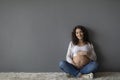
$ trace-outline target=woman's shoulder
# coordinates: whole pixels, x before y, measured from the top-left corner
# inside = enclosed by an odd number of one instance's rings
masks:
[[[86,43],[92,48],[93,48],[93,43],[91,42]]]
[[[73,44],[73,42],[71,41],[68,43]]]
[[[70,40],[69,45],[74,46],[73,42],[71,41]]]

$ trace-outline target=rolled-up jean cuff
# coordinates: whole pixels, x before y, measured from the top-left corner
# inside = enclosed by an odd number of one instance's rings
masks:
[[[80,77],[81,73],[79,72],[76,77]]]

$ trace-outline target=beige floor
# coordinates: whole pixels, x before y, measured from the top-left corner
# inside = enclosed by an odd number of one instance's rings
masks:
[[[75,78],[70,78],[66,77],[66,74],[62,72],[50,72],[46,73],[46,72],[35,73],[31,73],[19,72],[20,73],[14,72],[16,73],[12,72],[1,72],[0,75],[0,80],[87,80],[89,79]],[[95,78],[92,80],[120,80],[120,72],[100,72],[95,74]]]

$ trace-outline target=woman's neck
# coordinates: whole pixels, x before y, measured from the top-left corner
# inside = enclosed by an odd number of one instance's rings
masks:
[[[86,44],[83,40],[79,40],[78,46],[79,45],[85,45]]]

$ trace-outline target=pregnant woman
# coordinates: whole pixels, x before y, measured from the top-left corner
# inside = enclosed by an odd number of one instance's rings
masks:
[[[60,69],[64,71],[66,73],[70,75],[75,77],[86,78],[93,78],[93,74],[95,73],[98,68],[98,65],[96,59],[97,58],[92,44],[89,40],[88,35],[87,29],[83,26],[82,25],[78,25],[73,29],[72,36],[72,41],[70,41],[68,48],[67,54],[66,55],[66,59],[65,61],[61,61],[59,64]]]

